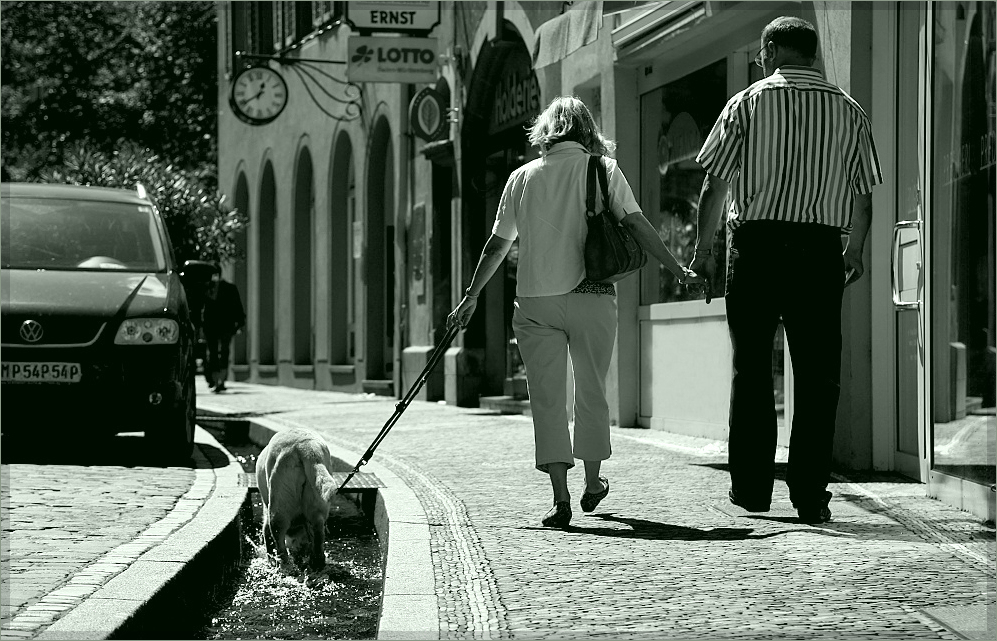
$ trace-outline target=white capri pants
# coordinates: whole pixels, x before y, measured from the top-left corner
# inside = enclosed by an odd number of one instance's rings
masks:
[[[611,456],[608,402],[606,398],[606,383],[617,330],[617,303],[614,295],[586,293],[569,293],[561,295],[540,297],[520,297],[516,299],[513,320],[513,327],[526,371],[535,434],[537,470],[547,472],[549,463],[562,462],[573,468],[575,458],[586,460],[605,460]],[[574,379],[574,449],[568,427],[567,408],[567,358],[570,350]]]

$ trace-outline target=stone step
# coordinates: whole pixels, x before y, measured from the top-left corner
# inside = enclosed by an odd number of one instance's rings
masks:
[[[366,393],[372,393],[376,395],[393,397],[395,396],[394,383],[393,379],[364,379],[362,382],[362,390]]]
[[[532,415],[530,408],[529,400],[516,398],[512,396],[492,396],[490,397],[480,397],[479,404],[480,408],[499,412],[503,414],[519,414],[528,416]]]

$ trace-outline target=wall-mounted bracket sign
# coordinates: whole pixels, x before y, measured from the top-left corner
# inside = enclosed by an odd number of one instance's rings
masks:
[[[365,1],[363,2],[346,2],[345,19],[361,34],[380,32],[416,33],[427,34],[440,22],[440,1]]]
[[[380,82],[417,84],[437,82],[437,39],[380,36],[376,37],[350,36],[348,42],[347,78],[352,82]]]
[[[424,140],[430,142],[439,139],[447,129],[448,120],[445,116],[447,108],[442,95],[434,89],[426,87],[414,96],[409,107],[409,122],[413,133]]]

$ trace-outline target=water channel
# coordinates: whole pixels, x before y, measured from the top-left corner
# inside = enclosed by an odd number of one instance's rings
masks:
[[[325,547],[327,566],[322,572],[301,571],[298,575],[285,575],[268,562],[262,540],[262,501],[254,488],[241,511],[243,542],[241,565],[232,583],[224,589],[195,639],[375,639],[383,577],[378,539],[371,517],[346,498],[337,496],[328,519]],[[246,472],[255,473],[256,458],[261,449],[246,438],[242,430],[206,427],[239,461]]]

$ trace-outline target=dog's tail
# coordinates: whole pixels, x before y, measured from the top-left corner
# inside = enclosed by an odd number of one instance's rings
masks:
[[[338,488],[334,480],[323,463],[318,461],[314,462],[303,462],[305,472],[309,485],[315,488],[326,504],[331,504]]]

